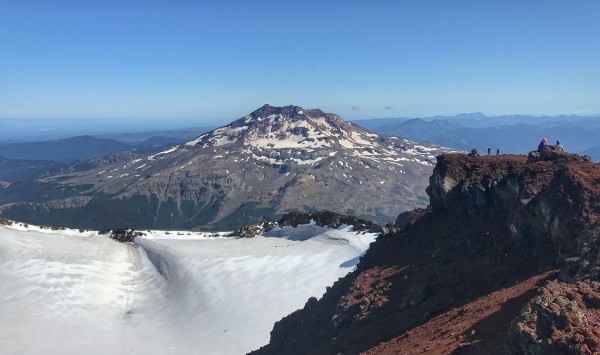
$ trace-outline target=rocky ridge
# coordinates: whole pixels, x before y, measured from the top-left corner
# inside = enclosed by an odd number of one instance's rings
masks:
[[[335,353],[340,354],[442,353],[467,354],[595,354],[600,352],[599,314],[600,248],[600,166],[566,153],[559,153],[551,160],[527,163],[527,156],[513,155],[495,157],[452,154],[439,156],[427,190],[431,202],[430,208],[401,216],[397,230],[380,236],[362,258],[357,270],[336,282],[320,300],[312,299],[301,309],[278,322],[271,333],[271,343],[254,353],[265,354]]]
[[[344,225],[351,226],[354,231],[359,231],[373,233],[380,233],[389,229],[386,227],[382,227],[375,223],[352,216],[343,215],[338,213],[327,211],[322,211],[318,212],[295,212],[285,213],[278,222],[271,221],[243,226],[224,236],[238,238],[252,238],[264,233],[272,230],[276,227],[292,227],[296,228],[298,225],[314,223],[316,225],[322,227],[339,228]],[[111,229],[98,231],[100,235],[109,235],[109,237],[123,243],[133,242],[136,237],[145,235],[145,232],[132,229]],[[5,224],[9,225],[14,222],[0,218],[0,225]],[[219,234],[213,234],[213,236],[219,236]]]
[[[435,161],[435,155],[445,150],[397,138],[384,138],[343,120],[337,115],[295,106],[275,107],[267,105],[225,126],[204,134],[191,141],[156,154],[128,157],[119,155],[118,159],[106,160],[86,171],[73,171],[67,174],[43,178],[26,186],[14,184],[0,192],[0,216],[37,224],[63,224],[69,227],[103,229],[109,228],[212,229],[229,229],[248,224],[271,220],[289,211],[327,210],[385,223],[392,220],[401,212],[428,204],[424,190]],[[24,189],[42,192],[16,198]],[[57,210],[54,206],[70,207]]]

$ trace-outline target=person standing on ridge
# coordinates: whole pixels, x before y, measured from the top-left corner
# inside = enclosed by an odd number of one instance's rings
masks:
[[[546,144],[547,140],[547,138],[543,138],[539,145],[538,146],[538,151],[541,152]]]
[[[491,147],[488,147],[487,151],[489,156],[491,153]]]
[[[499,156],[500,152],[499,148],[497,148],[496,155],[497,156]]]
[[[563,146],[559,140],[557,140],[556,143],[556,148],[560,150],[560,151],[564,151],[564,147]]]

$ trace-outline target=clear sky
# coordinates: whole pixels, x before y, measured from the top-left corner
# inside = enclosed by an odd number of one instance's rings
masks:
[[[116,1],[0,0],[0,117],[50,117],[195,118],[208,124],[229,122],[267,103],[275,105],[292,104],[334,112],[348,119],[379,117],[413,117],[481,111],[489,115],[506,114],[600,114],[600,1],[571,0],[427,1],[304,0],[300,1],[183,1],[120,0]]]

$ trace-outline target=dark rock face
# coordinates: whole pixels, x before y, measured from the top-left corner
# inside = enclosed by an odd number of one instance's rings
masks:
[[[254,224],[246,226],[241,227],[228,235],[228,237],[243,238],[252,238],[256,236],[269,231],[273,229],[278,223],[272,222],[265,222],[260,224]]]
[[[427,209],[417,209],[405,212],[404,212],[399,215],[393,225],[393,226],[402,230],[412,225],[417,221],[423,217],[426,213],[431,212]]]
[[[546,161],[535,163],[526,163],[523,156],[508,156],[501,160],[491,157],[482,157],[478,160],[449,155],[440,156],[427,190],[430,196],[431,207],[435,211],[446,211],[450,210],[468,220],[489,221],[509,230],[513,237],[529,240],[541,250],[552,248],[561,263],[568,263],[572,266],[564,271],[566,277],[567,270],[573,278],[577,272],[572,265],[585,253],[586,260],[593,258],[587,251],[590,245],[594,245],[599,221],[600,192],[595,183],[600,177],[597,164],[587,163],[578,156],[559,152],[561,157],[571,157],[579,159],[574,163],[568,164],[561,158],[555,161]],[[583,273],[592,272],[595,279],[599,273],[594,269]],[[587,260],[595,266],[597,261]]]
[[[426,353],[494,354],[501,353],[528,354],[600,354],[598,331],[600,264],[600,165],[587,162],[575,156],[552,151],[554,159],[527,163],[527,156],[472,156],[457,154],[439,156],[427,190],[430,200],[430,211],[399,215],[396,232],[381,235],[362,258],[357,270],[335,283],[321,299],[308,302],[305,307],[278,322],[271,333],[271,342],[255,354],[343,353],[397,354]],[[457,333],[446,328],[458,319]],[[483,316],[490,307],[498,310]]]
[[[112,230],[103,230],[98,233],[102,235],[110,234],[110,238],[122,243],[133,243],[136,237],[145,235],[145,233],[139,231],[128,229],[114,229]]]

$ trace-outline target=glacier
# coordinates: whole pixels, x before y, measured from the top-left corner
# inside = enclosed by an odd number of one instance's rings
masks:
[[[84,354],[243,354],[267,344],[274,322],[302,307],[310,297],[320,297],[330,285],[353,269],[377,234],[355,232],[349,227],[332,229],[311,224],[292,227],[277,228],[255,238],[239,239],[206,233],[167,231],[147,231],[133,243],[119,243],[95,231],[55,230],[15,223],[0,226],[0,354]]]

